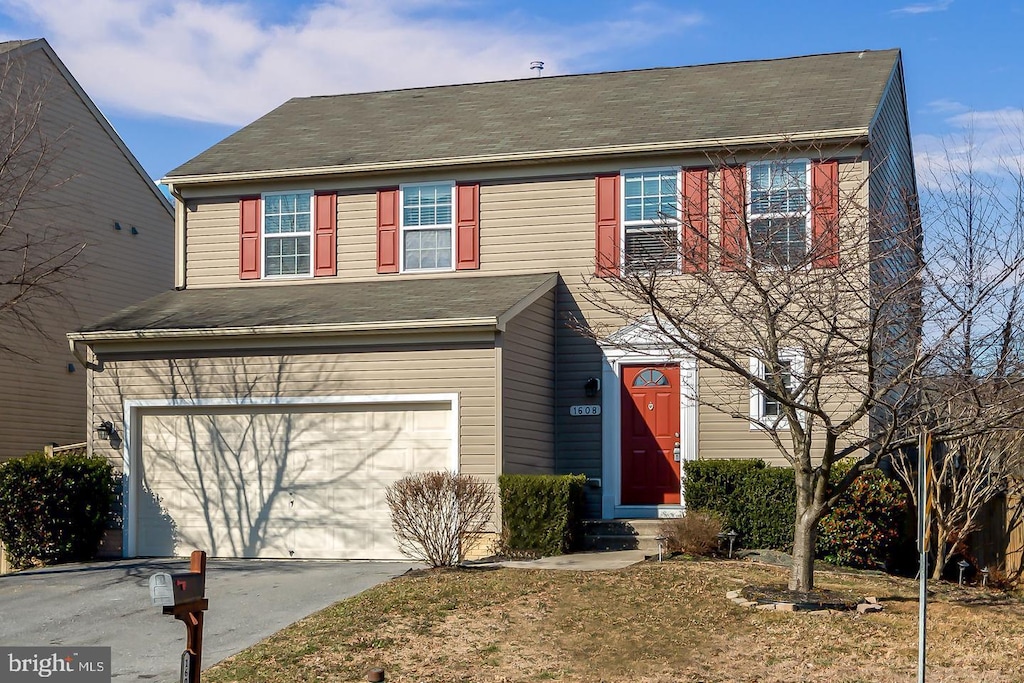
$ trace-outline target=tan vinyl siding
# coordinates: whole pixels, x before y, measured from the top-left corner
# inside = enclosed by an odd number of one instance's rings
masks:
[[[124,400],[185,398],[194,399],[242,399],[246,398],[459,393],[460,471],[493,481],[496,469],[495,448],[495,354],[493,348],[458,348],[430,350],[399,350],[283,355],[181,359],[125,360],[104,362],[102,370],[93,373],[93,408],[95,418],[122,422]],[[117,458],[118,450],[94,442],[95,451]]]
[[[64,301],[51,300],[31,313],[45,336],[30,333],[10,321],[4,326],[2,343],[14,349],[0,356],[0,459],[42,449],[50,441],[62,444],[84,441],[88,430],[86,406],[86,370],[69,350],[64,334],[115,311],[172,287],[173,223],[171,215],[152,190],[150,180],[141,175],[41,48],[26,54],[30,69],[47,79],[42,131],[60,147],[52,177],[62,180],[39,197],[17,224],[38,234],[47,229],[58,232],[63,244],[86,244],[83,253],[75,260],[75,276],[62,285]],[[114,230],[115,220],[123,229]]]
[[[233,284],[239,281],[239,200],[235,198],[192,200],[187,202],[186,229],[186,252],[187,286],[199,286]]]
[[[453,272],[449,277],[558,271],[562,277],[555,291],[555,389],[552,412],[556,473],[581,473],[593,478],[602,477],[602,417],[571,417],[569,407],[581,403],[600,403],[600,398],[588,399],[583,395],[586,379],[602,376],[603,356],[597,344],[572,328],[572,319],[604,327],[604,334],[625,324],[598,310],[585,296],[592,286],[607,294],[608,287],[593,277],[595,238],[595,185],[593,175],[548,176],[482,181],[480,191],[480,271]],[[376,275],[376,193],[372,190],[345,189],[338,194],[338,279],[415,278],[416,274]],[[764,434],[752,433],[746,420],[723,417],[705,408],[699,411],[698,457],[761,457],[780,462]],[[867,205],[866,161],[840,161],[841,194],[862,207]],[[189,286],[239,285],[234,263],[219,279],[210,271],[190,270]],[[233,199],[229,215],[231,231],[212,230],[209,239],[236,251],[237,215]],[[598,489],[588,488],[588,515],[599,515]],[[859,153],[859,148],[824,149],[821,153],[847,159]],[[506,420],[521,421],[509,404],[516,402],[506,393],[501,397]],[[630,160],[623,161],[621,167],[663,166],[673,160],[658,159],[658,163]],[[506,428],[501,435],[513,440],[502,444],[505,453],[511,455],[518,447],[515,434]],[[717,204],[711,191],[711,240],[717,239],[715,231]],[[711,387],[706,369],[700,368],[701,387]],[[398,185],[405,178],[388,178],[380,187]],[[761,158],[753,152],[737,162]],[[302,285],[316,286],[314,280],[303,280]],[[619,391],[618,387],[605,387],[601,391]],[[861,221],[863,213],[849,212]],[[749,406],[749,395],[744,395],[744,406]],[[713,188],[717,177],[712,171],[711,183]]]
[[[501,353],[502,393],[502,456],[504,473],[551,474],[554,470],[554,405],[555,369],[554,290],[543,296],[510,323],[502,339]]]

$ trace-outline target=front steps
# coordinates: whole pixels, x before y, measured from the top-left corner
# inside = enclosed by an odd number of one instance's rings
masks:
[[[638,519],[624,520],[583,520],[583,548],[590,551],[613,550],[640,550],[653,554],[658,553],[658,544],[659,528],[665,520],[659,519]]]

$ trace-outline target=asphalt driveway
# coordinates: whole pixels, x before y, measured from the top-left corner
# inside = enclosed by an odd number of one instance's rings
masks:
[[[28,645],[110,646],[112,650],[112,672],[115,680],[176,681],[186,633],[183,624],[150,604],[148,581],[152,573],[188,571],[188,560],[125,560],[105,563],[67,565],[0,576],[0,645]],[[400,574],[418,565],[393,562],[339,562],[244,560],[208,560],[206,594],[211,604],[204,621],[204,669],[311,613]]]

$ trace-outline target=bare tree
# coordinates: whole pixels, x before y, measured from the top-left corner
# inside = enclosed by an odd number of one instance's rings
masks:
[[[925,465],[932,490],[928,504],[936,559],[931,577],[940,578],[950,557],[963,550],[970,534],[980,529],[982,512],[990,501],[1014,491],[1022,465],[1021,387],[1024,358],[1020,344],[1024,290],[1024,172],[1024,135],[1019,127],[1007,131],[1008,149],[996,150],[993,160],[987,160],[971,129],[959,138],[946,140],[928,160],[925,172],[924,213],[929,244],[925,295],[929,305],[931,330],[942,330],[948,337],[931,358],[921,390],[920,422],[925,429],[940,425]],[[917,460],[895,459],[894,469],[908,485],[917,504]]]
[[[24,58],[11,53],[0,56],[0,327],[6,334],[0,336],[0,350],[25,354],[24,346],[14,343],[15,337],[27,331],[46,337],[46,331],[39,319],[45,310],[66,304],[65,285],[75,272],[76,260],[86,246],[70,232],[70,226],[49,224],[47,213],[50,192],[68,179],[60,169],[61,144],[67,129],[48,115],[48,78]]]
[[[580,323],[581,330],[607,345],[623,344],[615,331],[624,324],[647,326],[651,334],[697,362],[702,377],[692,399],[722,413],[748,422],[794,468],[797,493],[791,590],[811,590],[817,524],[857,476],[914,443],[921,422],[920,381],[959,339],[957,334],[976,312],[990,309],[1024,262],[1024,251],[1009,254],[990,279],[974,288],[968,305],[952,311],[925,295],[925,282],[935,282],[922,259],[920,222],[912,184],[881,176],[869,180],[860,161],[836,165],[837,151],[787,145],[765,151],[758,159],[730,149],[708,161],[708,212],[686,178],[676,207],[664,208],[649,229],[662,237],[643,250],[627,241],[622,272],[591,281],[586,297],[598,308],[611,315],[611,321]],[[944,438],[981,432],[986,420],[996,419],[992,406],[929,426]],[[836,482],[829,481],[833,464],[846,457],[856,458],[848,473]],[[735,158],[750,159],[744,166],[733,166]],[[885,168],[876,157],[871,168]]]

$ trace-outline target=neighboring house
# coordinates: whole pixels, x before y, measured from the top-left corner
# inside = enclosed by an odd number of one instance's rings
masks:
[[[67,332],[173,287],[173,214],[171,205],[44,39],[0,43],[0,125],[3,129],[0,175],[0,216],[12,226],[0,239],[0,279],[10,278],[25,254],[17,248],[30,239],[29,260],[41,261],[61,252],[77,254],[66,269],[70,279],[53,278],[52,294],[32,285],[27,289],[28,306],[17,308],[29,323],[21,324],[6,310],[2,315],[0,366],[0,460],[42,450],[47,444],[84,442],[91,427],[87,419],[86,368],[68,347]],[[12,196],[25,176],[26,164],[38,152],[44,163],[37,170],[36,194],[23,197]],[[16,285],[2,288],[0,301],[9,301]],[[13,156],[11,139],[20,140]]]
[[[659,344],[642,326],[610,321],[587,302],[587,287],[626,268],[652,226],[643,218],[680,187],[699,206],[713,242],[720,216],[706,189],[720,182],[708,156],[730,152],[732,192],[744,194],[745,164],[762,158],[767,150],[791,149],[802,170],[863,187],[876,150],[885,150],[888,182],[914,184],[900,52],[891,50],[753,62],[609,73],[294,99],[171,172],[164,180],[177,198],[175,289],[70,335],[97,363],[89,379],[92,419],[118,425],[111,444],[93,439],[93,452],[124,457],[126,555],[180,555],[197,546],[223,557],[395,558],[384,486],[409,472],[449,467],[493,482],[500,473],[586,473],[588,515],[606,518],[656,517],[681,511],[680,462],[699,457],[779,457],[766,435],[694,402],[679,383],[715,392],[721,379]],[[648,346],[643,356],[586,338],[567,324],[571,318],[620,326],[623,344]],[[650,412],[639,418],[619,403],[624,384],[650,396]],[[867,193],[873,205],[887,193],[872,185]],[[752,410],[772,410],[771,402],[750,399]]]

